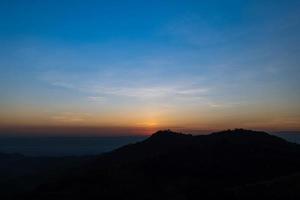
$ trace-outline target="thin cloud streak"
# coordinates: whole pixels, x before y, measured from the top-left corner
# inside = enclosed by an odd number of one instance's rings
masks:
[[[99,83],[95,80],[88,82],[73,80],[62,80],[63,75],[59,76],[53,76],[52,78],[49,76],[45,76],[39,79],[44,81],[53,86],[73,90],[79,91],[80,92],[94,94],[88,97],[91,101],[100,101],[104,100],[108,96],[113,96],[128,97],[142,99],[147,99],[171,97],[189,98],[205,96],[211,91],[211,88],[198,86],[190,83],[185,85],[176,83],[165,85],[155,86],[155,84],[151,85],[144,85],[138,86],[138,83],[133,85],[132,81],[128,81],[127,85],[121,86],[114,86],[113,82],[111,85],[108,81]],[[102,96],[96,96],[100,94]],[[98,86],[103,85],[105,86]]]

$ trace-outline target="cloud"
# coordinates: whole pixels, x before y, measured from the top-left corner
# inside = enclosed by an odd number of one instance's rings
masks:
[[[94,92],[109,95],[128,97],[141,98],[143,99],[148,98],[153,98],[174,97],[184,97],[195,96],[199,96],[208,92],[210,90],[207,88],[191,88],[187,86],[183,87],[177,86],[141,86],[129,87],[123,86],[121,87],[99,87],[94,89]]]
[[[212,108],[217,108],[215,109],[220,108],[232,108],[236,106],[241,106],[242,104],[246,104],[246,102],[237,102],[223,103],[219,103],[209,102],[208,105]]]
[[[141,99],[145,99],[174,98],[189,98],[205,96],[210,92],[211,88],[199,84],[197,78],[194,78],[194,80],[186,80],[185,83],[181,81],[173,80],[169,80],[153,81],[153,83],[148,82],[146,83],[142,81],[148,78],[148,76],[143,76],[138,79],[134,79],[129,77],[131,74],[122,78],[112,75],[109,81],[100,75],[98,76],[91,74],[88,80],[83,79],[71,74],[63,73],[58,73],[49,72],[39,78],[53,86],[88,94],[90,96],[86,97],[91,101],[102,102],[111,97],[120,97]]]
[[[80,113],[68,112],[64,112],[53,116],[51,118],[54,122],[61,123],[79,123],[87,121],[91,116],[91,114],[89,113]]]
[[[90,101],[97,102],[103,102],[107,99],[105,97],[101,96],[91,96],[87,97]]]

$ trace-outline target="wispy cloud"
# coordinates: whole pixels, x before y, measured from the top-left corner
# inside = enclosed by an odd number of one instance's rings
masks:
[[[132,80],[132,78],[130,78],[131,74],[121,79],[117,76],[118,74],[117,72],[116,75],[111,74],[109,80],[105,79],[106,78],[100,76],[96,76],[91,74],[89,80],[85,80],[77,78],[74,76],[64,73],[45,73],[40,79],[48,83],[53,86],[76,91],[89,95],[88,98],[91,101],[100,101],[102,102],[106,99],[113,96],[118,97],[123,97],[141,99],[156,99],[169,97],[174,98],[180,97],[181,98],[190,98],[204,96],[208,94],[212,90],[209,87],[202,85],[198,82],[197,78],[193,80],[187,80],[185,83],[181,81],[171,80],[156,82],[150,83],[150,80],[145,83],[144,80],[148,78],[148,76],[141,76],[140,78]],[[117,79],[119,82],[115,83]]]
[[[106,98],[102,96],[89,96],[87,97],[90,101],[95,102],[105,102]]]
[[[108,95],[122,96],[126,97],[143,98],[152,98],[173,97],[179,97],[177,96],[184,97],[199,96],[207,93],[210,90],[207,88],[192,88],[188,86],[183,87],[181,86],[137,86],[131,87],[122,86],[118,87],[96,87],[93,91],[96,93],[100,93]]]
[[[89,113],[82,113],[66,112],[62,112],[64,113],[60,113],[51,117],[52,120],[57,123],[81,123],[88,120],[91,116],[91,114]]]

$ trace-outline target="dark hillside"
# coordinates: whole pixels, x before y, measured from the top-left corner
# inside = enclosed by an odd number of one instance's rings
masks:
[[[44,184],[33,192],[27,195],[25,199],[153,199],[212,199],[216,198],[243,199],[243,192],[247,195],[248,188],[256,190],[252,185],[282,177],[292,176],[300,170],[300,146],[263,132],[258,132],[240,129],[236,129],[200,136],[192,136],[173,132],[169,130],[157,132],[147,139],[139,143],[128,145],[98,157],[95,161],[77,170],[70,172],[54,183]]]

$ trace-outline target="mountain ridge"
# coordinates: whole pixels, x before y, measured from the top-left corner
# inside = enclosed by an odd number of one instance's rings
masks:
[[[19,199],[40,199],[62,199],[118,199],[122,198],[131,199],[191,199],[213,199],[217,198],[242,199],[235,191],[243,191],[243,185],[253,184],[283,176],[290,176],[300,171],[300,146],[264,132],[260,132],[241,129],[236,129],[211,134],[194,136],[173,132],[169,130],[159,131],[143,141],[127,145],[108,153],[99,156],[93,161],[75,170],[69,172],[62,177],[60,181],[45,183],[35,190]]]

